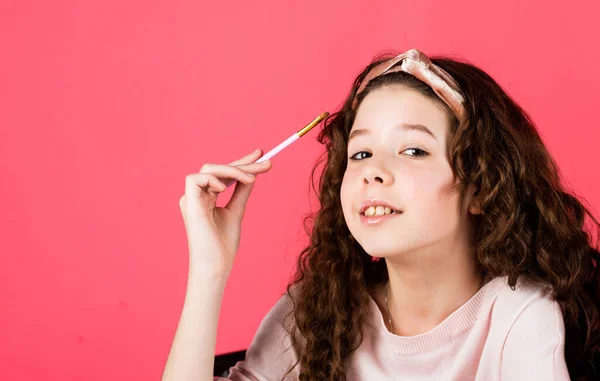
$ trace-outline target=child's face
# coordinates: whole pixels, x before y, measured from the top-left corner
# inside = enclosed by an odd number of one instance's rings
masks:
[[[449,194],[455,179],[449,163],[448,148],[452,138],[450,133],[448,116],[441,106],[415,91],[396,86],[376,89],[367,95],[359,107],[351,133],[359,129],[366,129],[370,134],[359,135],[349,141],[347,170],[344,175],[341,190],[341,202],[346,223],[351,233],[366,252],[375,257],[388,257],[408,253],[421,253],[425,250],[432,254],[442,250],[451,250],[459,236],[459,217],[462,212],[458,210],[459,193]],[[361,222],[360,208],[362,202],[374,198],[381,199],[404,212],[376,225],[366,225]],[[397,127],[405,123],[425,125],[437,138],[417,130],[409,130]],[[353,156],[360,161],[350,160]]]

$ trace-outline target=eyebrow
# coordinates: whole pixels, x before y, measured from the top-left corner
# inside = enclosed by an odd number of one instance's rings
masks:
[[[435,134],[429,129],[426,126],[419,124],[402,123],[396,127],[408,131],[412,130],[417,131],[428,134],[436,140],[438,139]],[[348,139],[348,143],[354,138],[359,136],[368,135],[370,134],[370,131],[366,129],[356,129],[351,132]]]

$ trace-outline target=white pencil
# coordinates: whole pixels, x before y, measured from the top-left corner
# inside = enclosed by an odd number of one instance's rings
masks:
[[[255,162],[258,163],[270,159],[297,140],[326,118],[331,113],[325,112],[319,116],[303,128],[272,149],[267,153]],[[226,184],[228,187],[237,181],[234,179],[230,183]]]

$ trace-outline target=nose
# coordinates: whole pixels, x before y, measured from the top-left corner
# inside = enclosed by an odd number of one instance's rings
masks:
[[[371,165],[365,166],[363,176],[363,182],[365,185],[379,183],[383,185],[389,185],[393,183],[394,179],[392,174],[381,164],[376,163]]]

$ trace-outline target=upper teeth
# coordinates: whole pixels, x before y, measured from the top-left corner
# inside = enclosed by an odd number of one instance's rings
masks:
[[[372,206],[366,209],[364,213],[367,216],[371,216],[376,215],[380,216],[381,215],[385,215],[390,214],[396,212],[391,209],[391,208],[378,205],[379,206]]]

